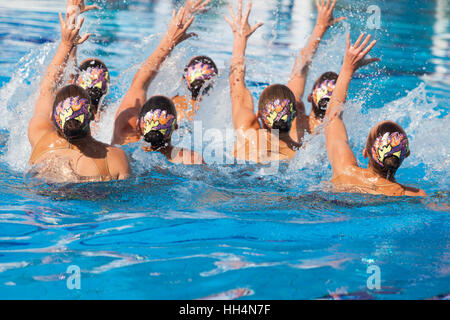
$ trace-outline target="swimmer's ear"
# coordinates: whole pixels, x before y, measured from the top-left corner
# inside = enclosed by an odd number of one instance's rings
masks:
[[[365,158],[366,160],[369,156],[369,155],[366,148],[364,148],[363,153],[364,160]]]
[[[307,100],[309,103],[312,103],[312,94],[309,94]]]

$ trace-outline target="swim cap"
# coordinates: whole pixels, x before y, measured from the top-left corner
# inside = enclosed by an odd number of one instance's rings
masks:
[[[105,68],[99,67],[90,67],[85,70],[81,71],[77,82],[79,86],[86,90],[92,89],[96,88],[100,90],[101,95],[105,95],[108,89],[108,85],[110,81],[109,72]]]
[[[171,138],[171,136],[175,129],[177,121],[175,116],[169,113],[165,110],[157,109],[150,110],[142,116],[141,116],[139,120],[139,126],[143,137],[152,132],[159,132],[166,140]]]
[[[383,168],[384,166],[384,160],[389,157],[394,156],[399,159],[399,166],[402,163],[410,151],[409,148],[409,142],[407,137],[404,133],[395,132],[391,134],[390,132],[386,132],[383,136],[379,136],[375,141],[372,147],[371,153],[372,155],[372,159]]]
[[[89,125],[92,118],[91,107],[88,100],[77,96],[75,97],[70,97],[59,103],[54,110],[53,115],[54,120],[58,128],[63,131],[65,125],[68,121],[73,119],[81,123],[81,128],[86,129]]]
[[[296,110],[293,102],[288,99],[281,100],[277,99],[272,102],[268,103],[263,110],[262,115],[262,119],[266,125],[268,127],[272,129],[289,130],[296,116]]]
[[[321,83],[317,85],[314,89],[312,94],[314,103],[320,110],[322,112],[326,111],[328,103],[331,98],[333,91],[334,90],[336,85],[336,81],[334,80],[326,80]],[[322,100],[325,99],[327,100]]]

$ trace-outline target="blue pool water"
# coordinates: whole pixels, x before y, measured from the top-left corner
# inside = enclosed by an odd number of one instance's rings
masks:
[[[362,31],[369,31],[379,41],[372,53],[383,61],[360,71],[352,83],[344,119],[348,127],[352,147],[363,165],[362,151],[369,129],[380,120],[391,119],[403,125],[411,138],[412,154],[397,174],[400,182],[425,189],[429,196],[425,199],[395,199],[384,197],[327,193],[324,182],[331,178],[323,136],[307,137],[308,145],[291,163],[280,165],[275,176],[264,174],[266,168],[253,165],[221,165],[217,154],[205,153],[209,168],[189,168],[171,165],[156,155],[145,154],[138,146],[127,146],[134,173],[129,181],[84,185],[44,186],[26,176],[30,148],[25,132],[36,98],[39,81],[56,48],[59,37],[58,12],[64,10],[65,1],[0,0],[0,299],[193,299],[212,298],[235,299],[315,299],[326,298],[425,299],[450,293],[449,237],[449,160],[450,8],[447,0],[356,1],[339,0],[336,16],[347,15],[348,22],[335,27],[327,34],[312,66],[307,91],[319,74],[328,70],[339,71],[348,29],[354,38]],[[96,136],[103,141],[110,141],[113,116],[138,66],[154,49],[166,28],[171,10],[179,1],[99,1],[104,10],[87,14],[84,30],[93,33],[92,39],[79,50],[79,58],[100,57],[111,69],[112,87],[106,102],[110,105]],[[232,126],[227,78],[233,36],[222,17],[227,11],[227,1],[213,1],[212,11],[196,19],[193,29],[199,36],[176,49],[150,88],[150,94],[174,95],[183,92],[181,77],[182,68],[192,56],[207,54],[217,62],[221,73],[218,85],[204,102],[196,120],[202,124],[204,142],[194,148],[225,150],[234,142],[221,143],[207,136],[208,129],[217,128],[216,135],[223,135]],[[312,0],[255,0],[252,20],[266,23],[249,42],[247,82],[255,98],[270,83],[287,83],[296,55],[305,43],[314,23],[315,13]],[[367,24],[369,4],[381,7],[381,29],[369,30]],[[368,266],[377,265],[381,271],[381,290],[367,289]],[[81,290],[69,290],[67,268],[74,265],[81,269]],[[176,142],[188,147],[190,135],[198,131],[193,124],[183,124]]]

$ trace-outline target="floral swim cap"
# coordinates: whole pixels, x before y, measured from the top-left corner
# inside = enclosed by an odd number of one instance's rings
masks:
[[[319,103],[322,99],[326,98],[331,99],[332,94],[334,89],[335,89],[336,84],[335,80],[325,80],[325,81],[315,87],[313,91],[313,100],[317,107],[321,109],[322,111],[326,110],[326,106],[325,108],[320,106]]]
[[[372,148],[371,152],[373,160],[383,168],[384,166],[383,162],[387,157],[394,156],[400,159],[400,166],[410,151],[409,147],[409,143],[408,139],[406,135],[398,132],[391,133],[387,132],[382,136],[378,137],[375,141]]]
[[[176,117],[165,110],[157,109],[148,111],[143,117],[142,115],[139,121],[139,124],[142,135],[144,136],[151,132],[151,131],[160,132],[165,139],[169,139],[175,130],[177,121]]]
[[[266,105],[262,113],[262,119],[266,125],[270,128],[274,128],[274,124],[279,121],[285,122],[287,127],[290,128],[296,116],[296,110],[293,103],[288,99],[282,100],[276,99],[276,100]]]
[[[61,130],[64,130],[64,127],[67,122],[68,121],[73,119],[81,123],[83,129],[86,129],[89,125],[92,118],[91,108],[88,100],[77,96],[75,97],[70,97],[59,103],[54,110],[53,117],[57,127]]]
[[[110,81],[109,72],[103,68],[99,67],[90,67],[85,70],[81,72],[78,78],[77,82],[79,86],[86,90],[90,89],[97,88],[101,90],[102,95],[106,94],[108,89],[108,85]]]

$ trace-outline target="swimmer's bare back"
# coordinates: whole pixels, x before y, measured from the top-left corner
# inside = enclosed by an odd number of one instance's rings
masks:
[[[87,141],[77,145],[72,144],[62,137],[61,138],[55,130],[44,135],[35,145],[30,159],[31,171],[35,177],[51,182],[58,183],[65,183],[94,182],[126,179],[128,175],[121,173],[124,171],[119,169],[123,164],[122,160],[127,157],[122,150],[117,148],[106,145],[97,141],[92,138]]]

